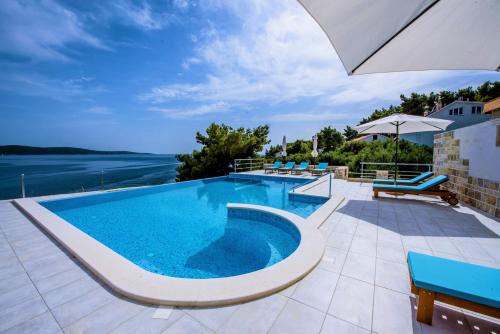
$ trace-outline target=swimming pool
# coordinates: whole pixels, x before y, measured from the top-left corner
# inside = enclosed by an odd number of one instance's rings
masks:
[[[222,177],[118,192],[41,202],[40,204],[74,226],[145,270],[155,273],[172,277],[201,279],[233,276],[255,271],[276,264],[291,255],[299,245],[301,236],[294,225],[279,219],[258,219],[228,215],[227,203],[243,203],[267,206],[288,211],[305,218],[315,211],[325,200],[316,200],[312,203],[289,199],[288,191],[308,180],[282,178],[249,180],[227,177]]]

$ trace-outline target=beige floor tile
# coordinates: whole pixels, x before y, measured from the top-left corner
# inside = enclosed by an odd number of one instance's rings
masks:
[[[118,299],[102,307],[97,309],[93,312],[73,323],[64,329],[64,333],[102,333],[111,331],[117,327],[126,320],[131,318],[143,311],[146,307],[146,306],[125,300]]]
[[[352,234],[348,234],[335,231],[333,231],[327,241],[327,245],[333,247],[348,251],[349,247],[350,247],[353,236]]]
[[[327,246],[325,249],[325,252],[321,261],[318,267],[333,272],[340,273],[344,264],[347,255],[346,251],[336,248]]]
[[[426,240],[431,249],[435,252],[438,252],[462,256],[458,249],[447,237],[439,236],[425,236]]]
[[[95,289],[63,304],[51,308],[51,311],[60,325],[62,327],[66,327],[107,304],[110,303],[118,298],[113,295],[105,289]]]
[[[377,240],[377,225],[372,223],[363,222],[359,222],[357,228],[355,232],[355,236],[357,236],[371,239],[375,241]]]
[[[375,287],[375,293],[373,317],[373,331],[377,333],[391,334],[410,333],[421,333],[421,325],[415,320],[414,313],[414,299],[407,295],[380,287]]]
[[[366,334],[370,333],[370,331],[354,325],[350,323],[332,316],[331,315],[327,315],[322,328],[321,334]]]
[[[309,334],[319,333],[325,316],[325,314],[315,309],[298,302],[290,298],[285,307],[276,320],[269,333],[282,334],[280,333],[298,334],[302,333]]]
[[[366,329],[371,330],[373,298],[374,286],[365,282],[347,277],[341,276],[337,285],[328,313],[336,317]]]
[[[30,319],[15,326],[1,333],[4,334],[31,334],[35,333],[40,334],[50,334],[63,333],[53,316],[48,311],[42,314]]]
[[[408,266],[405,264],[394,262],[386,261],[381,259],[377,259],[376,266],[376,275],[375,284],[382,287],[400,292],[408,295],[411,293],[410,288],[410,281],[409,277]]]
[[[321,269],[315,269],[299,283],[291,298],[324,312],[326,312],[328,308],[337,283],[339,274]]]
[[[235,305],[231,306],[210,308],[182,308],[183,311],[188,314],[193,318],[204,325],[210,329],[215,331],[219,329],[228,318],[238,309],[239,305]]]
[[[344,217],[334,228],[332,233],[336,232],[350,234],[354,234],[357,226],[357,220],[353,220],[347,219]]]
[[[17,304],[11,307],[5,308],[0,308],[0,332],[1,332],[10,328],[18,325],[44,313],[47,311],[47,307],[41,298],[38,297],[33,299]]]
[[[401,243],[388,242],[384,241],[379,241],[377,244],[377,258],[383,259],[388,261],[406,263],[406,255],[404,251],[403,247]]]
[[[373,284],[375,277],[375,269],[376,259],[373,253],[369,256],[350,252],[348,253],[343,267],[342,274],[349,277],[354,278]]]
[[[360,254],[375,256],[376,252],[376,246],[377,244],[376,239],[362,237],[355,235],[352,240],[351,245],[350,249],[349,247],[349,252],[352,252]]]
[[[116,334],[126,334],[133,333],[150,334],[163,333],[166,329],[174,324],[178,320],[185,315],[181,310],[173,309],[168,319],[153,319],[152,316],[156,311],[158,307],[149,307],[130,319],[126,320],[117,327],[109,333]]]
[[[211,333],[211,331],[195,320],[187,315],[183,315],[180,319],[176,321],[163,332],[165,334],[195,334],[193,333],[200,334]]]
[[[267,333],[280,313],[283,309],[288,299],[278,294],[277,294],[255,301],[240,305],[236,311],[232,314],[219,330],[218,333],[228,334],[235,333],[243,334],[248,333]]]

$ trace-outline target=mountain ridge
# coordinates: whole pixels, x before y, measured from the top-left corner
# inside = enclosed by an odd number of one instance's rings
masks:
[[[0,145],[0,155],[57,155],[81,155],[100,154],[104,155],[127,154],[151,154],[149,153],[142,153],[127,151],[113,151],[93,150],[81,148],[73,147],[40,147],[20,145]]]

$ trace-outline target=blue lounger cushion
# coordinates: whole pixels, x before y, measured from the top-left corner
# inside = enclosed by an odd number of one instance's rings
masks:
[[[491,268],[442,258],[413,252],[408,252],[408,264],[412,280],[416,287],[485,305],[497,308],[500,308],[500,269]]]
[[[396,179],[396,184],[404,185],[408,185],[415,184],[428,178],[432,176],[434,172],[425,172],[411,179],[405,180]],[[384,183],[389,184],[394,183],[394,180],[388,179],[374,179],[373,182]]]
[[[316,171],[325,171],[328,167],[329,166],[327,162],[322,162],[313,170]]]
[[[289,170],[293,168],[295,164],[295,162],[287,162],[285,166],[278,169],[283,170]]]
[[[274,162],[273,166],[272,166],[269,168],[267,169],[276,169],[280,168],[282,163],[278,161],[276,162]]]
[[[296,170],[306,170],[309,165],[309,163],[305,162],[301,162],[300,166],[295,169]]]
[[[431,179],[416,186],[396,185],[389,185],[373,184],[373,189],[390,190],[396,190],[421,191],[427,190],[433,187],[441,184],[448,181],[448,177],[445,175],[440,175]]]

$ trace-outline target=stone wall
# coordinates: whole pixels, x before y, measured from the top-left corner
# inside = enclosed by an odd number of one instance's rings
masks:
[[[447,189],[456,193],[459,200],[464,203],[477,208],[497,217],[500,217],[500,166],[498,162],[500,155],[500,148],[496,146],[496,135],[491,135],[490,127],[492,127],[495,134],[500,126],[494,122],[485,122],[485,124],[480,124],[469,127],[441,133],[434,136],[434,172],[439,175],[448,175],[451,180],[443,186]],[[493,169],[484,169],[487,164],[492,164]]]

